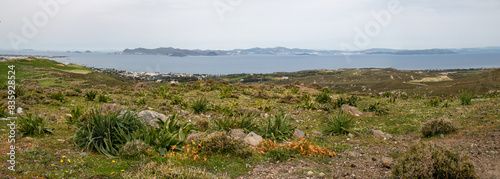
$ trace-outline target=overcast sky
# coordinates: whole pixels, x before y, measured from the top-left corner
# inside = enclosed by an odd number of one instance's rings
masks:
[[[342,49],[342,44],[359,49],[374,48],[416,49],[500,46],[500,0],[331,0],[80,0],[59,2],[55,0],[0,0],[0,49],[73,50],[121,50],[127,48],[145,47],[146,48],[171,47],[191,49],[226,49],[282,46],[292,48],[323,49]],[[390,19],[385,16],[381,16],[388,24],[380,24],[372,13],[390,12]],[[47,10],[38,3],[57,2],[56,6],[52,5]],[[397,12],[391,12],[390,6],[396,7]],[[400,2],[398,7],[393,1]]]

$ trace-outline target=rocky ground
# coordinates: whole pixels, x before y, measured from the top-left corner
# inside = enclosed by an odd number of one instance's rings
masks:
[[[254,166],[254,169],[246,175],[238,178],[389,178],[391,175],[391,168],[397,160],[392,158],[400,156],[397,154],[403,154],[410,145],[421,140],[418,136],[414,135],[413,136],[399,137],[392,141],[390,145],[385,144],[354,147],[352,150],[337,154],[337,156],[321,163],[312,160],[302,159],[296,161],[292,160],[282,163],[269,163],[265,165],[260,165]],[[462,132],[457,134],[435,138],[425,141],[438,145],[447,147],[458,153],[469,156],[475,167],[478,178],[492,179],[500,177],[500,129],[494,129],[484,134],[475,134],[471,132]],[[356,145],[355,139],[352,143],[351,144]]]

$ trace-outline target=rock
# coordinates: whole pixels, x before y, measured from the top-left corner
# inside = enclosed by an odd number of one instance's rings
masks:
[[[314,172],[310,171],[308,171],[307,174],[307,176],[313,176],[314,174]]]
[[[161,121],[165,121],[167,120],[167,116],[163,114],[153,111],[148,110],[144,110],[144,111],[139,112],[138,117],[142,119],[143,122],[150,125],[154,127],[158,127],[158,124],[155,122],[159,119],[163,120]]]
[[[382,139],[393,139],[393,137],[389,134],[385,133],[380,130],[378,130],[368,129],[367,133],[371,133],[374,137]]]
[[[247,136],[246,135],[242,129],[231,129],[229,133],[230,136],[236,139],[243,139]]]
[[[321,132],[317,131],[313,131],[312,134],[314,137],[321,137],[323,134]]]
[[[372,157],[372,161],[376,161],[378,160],[374,157]]]
[[[393,159],[388,157],[384,157],[380,160],[380,164],[381,163],[383,167],[390,168],[391,168],[393,161]]]
[[[81,152],[83,153],[81,153],[79,154],[83,156],[87,156],[89,155],[85,152]]]
[[[70,111],[70,109],[66,107],[60,107],[59,110],[62,111]]]
[[[322,172],[318,174],[318,177],[325,177],[325,173]]]
[[[306,137],[305,133],[302,131],[298,129],[295,129],[293,135],[294,137],[298,139],[302,139]]]
[[[359,156],[359,154],[358,153],[353,151],[349,151],[348,153],[347,151],[347,155],[352,158]]]
[[[257,146],[259,145],[262,140],[262,137],[258,135],[253,132],[250,132],[244,139],[244,141],[245,143],[256,147]]]
[[[65,114],[64,117],[68,119],[72,118],[72,115],[70,114]]]
[[[346,113],[351,114],[353,116],[361,116],[364,114],[355,107],[351,106],[350,106],[346,104],[345,104],[341,106],[341,110],[345,112]]]
[[[49,118],[51,121],[57,121],[57,115],[55,114],[51,114]]]
[[[53,101],[49,99],[45,99],[41,102],[44,104],[49,104]]]
[[[357,165],[353,163],[349,166],[353,168],[357,167]]]
[[[57,139],[57,141],[61,142],[65,142],[65,140],[63,139]]]
[[[439,136],[442,138],[444,138],[444,135],[442,134]]]

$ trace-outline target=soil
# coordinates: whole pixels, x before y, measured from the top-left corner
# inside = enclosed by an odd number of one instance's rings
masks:
[[[269,163],[265,165],[258,165],[246,175],[239,178],[389,178],[391,175],[391,169],[382,165],[380,160],[384,157],[392,158],[389,154],[399,157],[398,153],[402,155],[413,143],[422,140],[419,135],[414,134],[403,137],[397,137],[393,142],[396,144],[385,144],[366,146],[353,147],[350,151],[343,152],[323,163],[318,163],[312,160],[304,159],[291,160],[281,163]],[[500,178],[500,128],[489,132],[483,132],[479,134],[471,132],[465,132],[447,136],[434,138],[426,141],[434,144],[447,147],[453,151],[469,157],[475,167],[477,176],[480,178],[489,179]],[[319,173],[323,171],[327,175],[324,177],[319,177]],[[307,175],[308,170],[314,172],[313,176]],[[394,159],[392,165],[398,160]]]

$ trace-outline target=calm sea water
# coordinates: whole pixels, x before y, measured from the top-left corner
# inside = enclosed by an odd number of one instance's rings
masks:
[[[192,74],[220,74],[253,73],[292,72],[296,71],[316,69],[359,68],[385,68],[389,67],[404,70],[443,69],[456,69],[500,67],[500,53],[472,54],[432,55],[414,55],[410,56],[392,55],[352,55],[347,58],[343,55],[314,56],[300,55],[279,56],[275,55],[251,55],[229,56],[207,56],[177,57],[146,55],[117,55],[102,53],[79,54],[75,53],[24,51],[18,52],[12,52],[0,51],[0,53],[7,54],[53,55],[61,55],[69,57],[53,59],[60,62],[67,62],[81,64],[92,67],[105,68],[112,68],[122,70],[141,72],[157,72],[166,73],[170,72]]]

